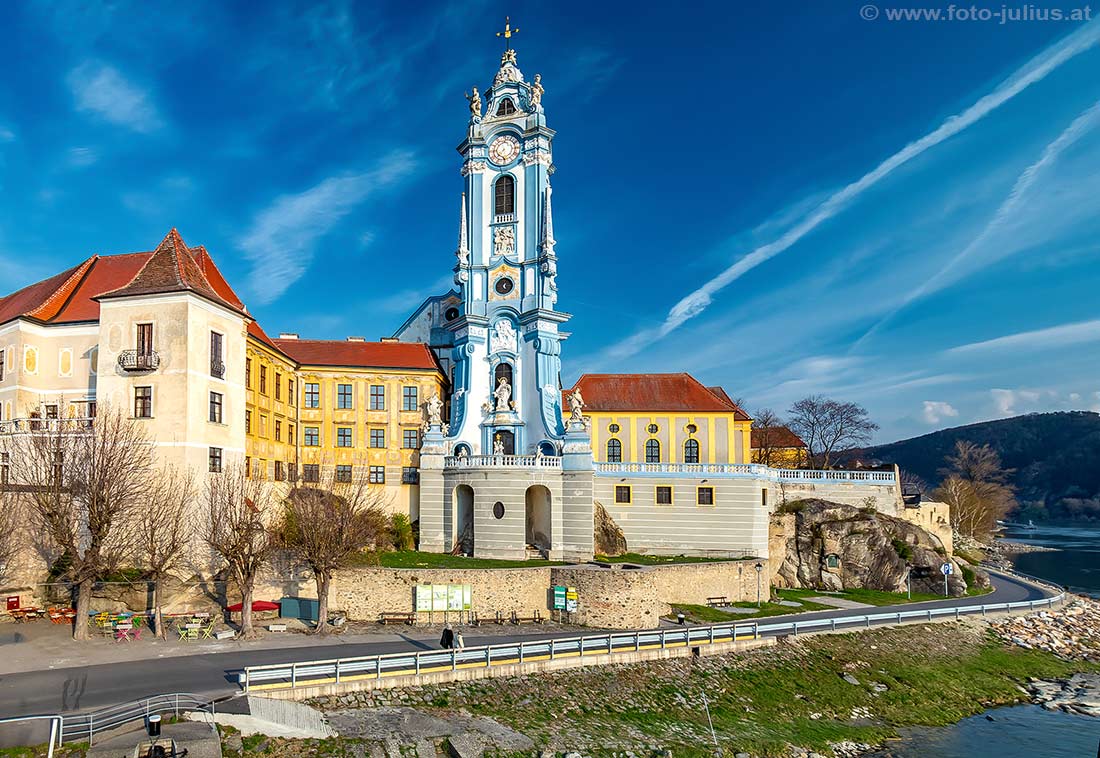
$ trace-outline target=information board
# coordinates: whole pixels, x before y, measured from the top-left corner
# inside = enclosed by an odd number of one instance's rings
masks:
[[[422,584],[415,587],[415,611],[420,612],[447,612],[468,611],[472,610],[472,585],[432,584]]]
[[[552,608],[555,610],[564,610],[566,606],[566,587],[562,586],[552,586],[553,598]]]

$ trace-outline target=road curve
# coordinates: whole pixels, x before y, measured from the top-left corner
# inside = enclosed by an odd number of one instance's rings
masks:
[[[406,641],[345,644],[235,651],[225,653],[203,654],[10,674],[0,677],[0,718],[94,710],[162,693],[188,692],[214,698],[238,693],[234,672],[247,666],[333,658],[343,658],[435,648],[434,640],[410,638]],[[794,620],[839,619],[873,613],[888,613],[932,608],[977,606],[981,604],[1040,600],[1056,593],[1007,574],[990,571],[995,592],[979,596],[865,609],[841,609],[771,617],[759,620],[762,625]],[[466,645],[472,647],[534,638],[532,633],[502,636],[466,634]],[[576,629],[540,633],[537,638],[546,639],[579,636]]]

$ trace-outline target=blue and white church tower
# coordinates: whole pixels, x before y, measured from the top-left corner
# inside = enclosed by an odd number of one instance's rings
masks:
[[[503,55],[499,71],[485,94],[487,108],[483,114],[477,89],[470,96],[471,115],[465,138],[457,148],[463,159],[464,190],[455,276],[460,295],[459,315],[450,326],[454,336],[452,356],[454,370],[448,439],[455,454],[528,454],[559,455],[563,434],[560,383],[560,327],[570,316],[557,310],[557,262],[551,210],[552,141],[554,132],[545,125],[540,77],[528,84],[517,65],[515,51],[509,48]]]
[[[463,188],[453,291],[427,300],[394,335],[398,340],[428,342],[452,380],[446,424],[427,425],[421,448],[419,513],[421,549],[459,549],[479,556],[512,558],[532,555],[590,557],[592,549],[592,456],[587,432],[579,420],[566,424],[562,412],[560,344],[568,335],[560,329],[570,316],[557,309],[557,261],[552,214],[553,136],[543,110],[541,76],[526,82],[510,45],[483,99],[476,87],[469,96],[469,121],[461,145]]]

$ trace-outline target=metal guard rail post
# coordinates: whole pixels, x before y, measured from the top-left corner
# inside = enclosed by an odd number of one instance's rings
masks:
[[[360,678],[429,673],[469,666],[489,667],[537,660],[641,650],[647,648],[662,648],[759,638],[765,634],[776,636],[814,631],[901,624],[908,620],[932,620],[939,617],[954,617],[1050,607],[1065,600],[1065,591],[1049,598],[972,606],[957,606],[877,613],[826,619],[809,619],[770,624],[729,622],[709,625],[530,640],[454,650],[404,652],[359,657],[245,667],[238,676],[238,682],[247,693],[257,688],[267,689],[304,686],[312,684],[341,683]]]

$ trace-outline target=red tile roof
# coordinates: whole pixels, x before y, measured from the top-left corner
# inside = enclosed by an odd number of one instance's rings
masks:
[[[806,444],[801,438],[786,426],[752,428],[751,432],[751,448],[760,449],[764,443],[764,434],[768,435],[767,443],[773,448],[805,448]]]
[[[617,411],[632,412],[661,411],[734,413],[738,419],[749,419],[724,393],[716,394],[685,372],[672,374],[586,374],[581,376],[574,388],[563,392],[566,396],[579,385],[587,410],[595,412]]]
[[[441,370],[434,353],[423,343],[337,341],[332,340],[275,339],[274,343],[278,349],[302,365],[371,368],[416,369]]]
[[[236,310],[245,312],[244,306],[225,280],[204,248],[187,249],[174,228],[155,251],[105,256],[94,255],[75,267],[0,299],[0,324],[20,316],[51,324],[93,322],[99,319],[100,307],[97,298],[107,295],[130,294],[151,294],[151,290],[164,291],[192,291]],[[163,260],[151,265],[153,257],[166,246],[172,249],[165,252],[186,284],[181,286],[169,266],[165,268]],[[155,278],[154,274],[169,285],[166,289],[149,286]],[[180,246],[188,252],[186,256],[179,256]]]
[[[752,420],[747,412],[731,398],[721,386],[712,386],[706,388],[718,397],[731,405],[736,409],[735,413],[737,420]]]
[[[177,230],[173,228],[150,256],[139,272],[126,284],[120,288],[100,294],[99,299],[129,296],[159,294],[178,292],[191,292],[219,304],[244,314],[243,306],[222,279],[223,289],[229,293],[226,298],[216,291],[204,273],[195,255],[186,245]],[[208,256],[204,256],[209,268],[213,269],[213,263]]]

